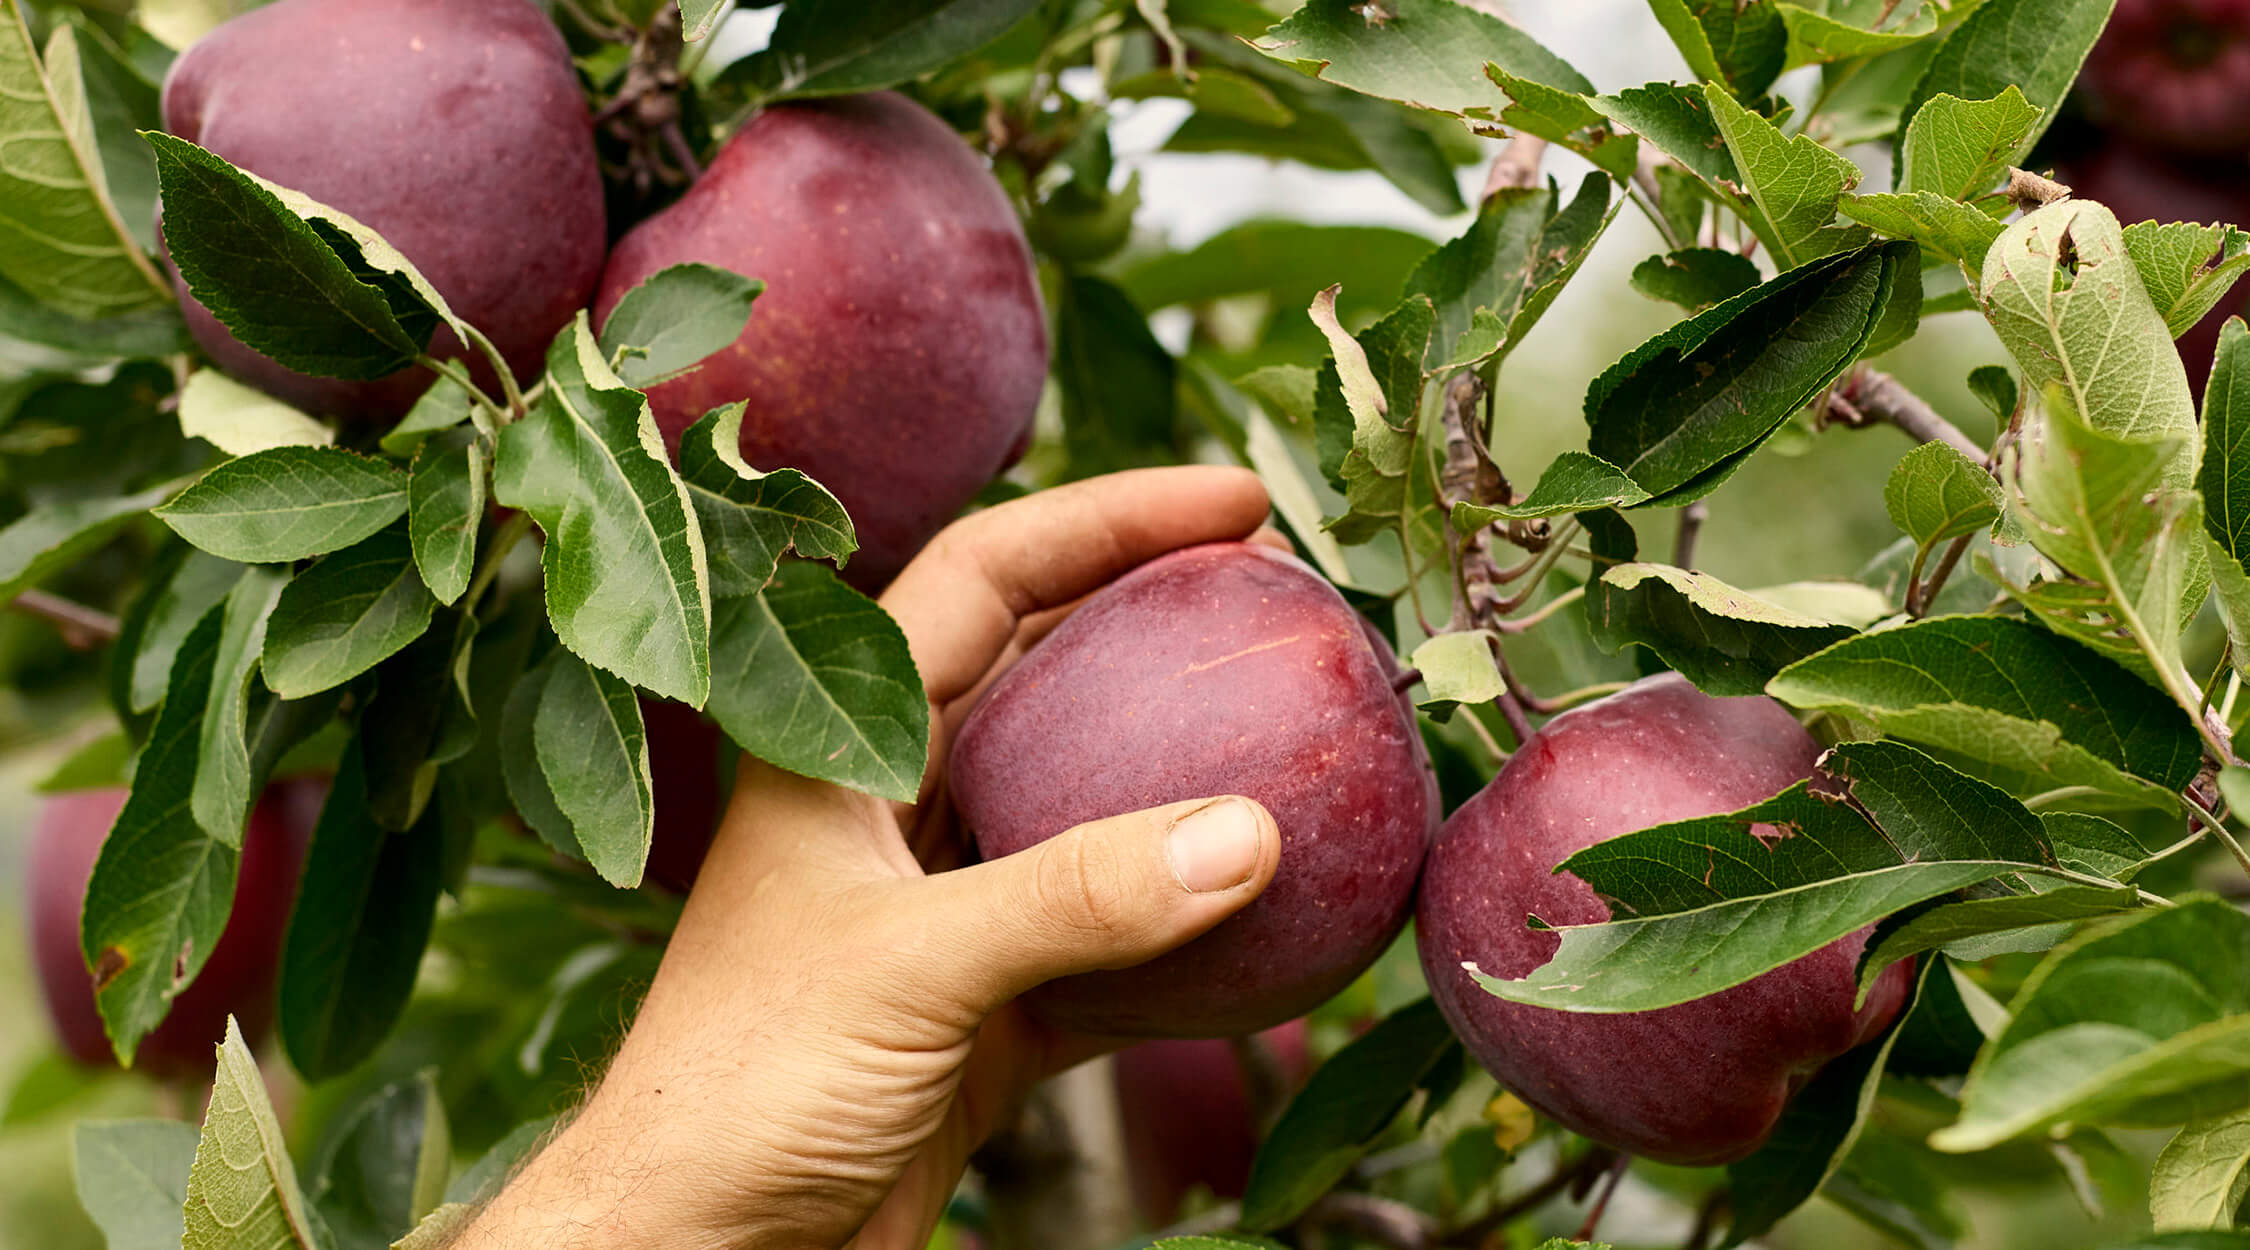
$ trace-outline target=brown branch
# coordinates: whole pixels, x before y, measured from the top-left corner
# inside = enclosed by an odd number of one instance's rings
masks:
[[[21,592],[8,605],[18,612],[48,620],[56,626],[63,641],[74,650],[91,650],[118,639],[122,625],[114,616],[43,591],[34,589]]]
[[[1338,1228],[1390,1250],[1435,1250],[1439,1231],[1435,1221],[1414,1208],[1398,1201],[1360,1192],[1332,1191],[1315,1201],[1298,1223],[1300,1228]]]
[[[1229,1045],[1243,1077],[1254,1122],[1259,1128],[1260,1136],[1278,1120],[1289,1099],[1291,1082],[1279,1058],[1262,1036],[1251,1034],[1229,1038]]]
[[[2072,188],[2052,179],[2015,167],[2010,167],[2009,178],[2005,193],[2021,211],[2029,212],[2072,195]]]
[[[1676,535],[1673,562],[1675,567],[1692,570],[1697,541],[1710,512],[1706,503],[1698,501],[1680,510],[1678,531]]]
[[[1547,1204],[1578,1186],[1598,1178],[1614,1165],[1615,1152],[1605,1147],[1595,1147],[1577,1156],[1559,1161],[1554,1171],[1529,1190],[1504,1202],[1476,1220],[1449,1231],[1437,1245],[1451,1250],[1480,1250],[1492,1235],[1517,1218]]]
[[[1942,442],[1982,463],[1987,451],[1891,375],[1872,369],[1864,369],[1841,382],[1830,396],[1825,418],[1828,422],[1858,429],[1885,423],[1899,427],[1918,442]]]
[[[1492,163],[1479,202],[1490,199],[1503,190],[1539,187],[1541,166],[1548,143],[1546,139],[1526,133],[1519,132],[1505,144]]]
[[[1919,618],[1925,615],[1955,569],[1970,543],[1972,535],[1962,535],[1951,542],[1927,581],[1919,581],[1909,586],[1906,607],[1909,616]]]

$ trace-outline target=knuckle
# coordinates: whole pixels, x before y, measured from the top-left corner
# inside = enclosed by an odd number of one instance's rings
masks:
[[[1117,849],[1098,837],[1069,836],[1047,860],[1047,870],[1040,875],[1041,908],[1068,938],[1114,944],[1131,938],[1138,930],[1131,886],[1132,873]]]

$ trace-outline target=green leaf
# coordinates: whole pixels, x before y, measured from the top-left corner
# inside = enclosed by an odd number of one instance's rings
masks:
[[[1880,926],[1862,954],[1858,975],[1862,996],[1886,968],[1901,960],[1971,939],[2032,927],[2073,923],[2115,915],[2141,906],[2138,892],[2129,886],[2111,887],[2064,885],[2044,892],[1944,903],[1909,915],[1901,924]]]
[[[0,177],[0,276],[65,316],[94,320],[171,301],[170,287],[134,239],[110,197],[72,27],[58,26],[42,66],[18,0],[0,0],[0,132],[9,136],[7,160]]]
[[[401,458],[411,458],[432,433],[454,427],[469,419],[475,401],[467,390],[450,376],[439,375],[419,397],[403,419],[379,441],[381,450],[388,455]]]
[[[1233,1236],[1196,1235],[1164,1239],[1152,1243],[1147,1250],[1279,1250],[1279,1244],[1261,1237],[1249,1238]]]
[[[1632,288],[1648,298],[1676,304],[1695,312],[1737,296],[1757,286],[1763,280],[1755,263],[1739,253],[1728,249],[1696,247],[1648,257],[1635,267],[1630,278]]]
[[[1988,318],[2019,365],[2032,392],[2059,385],[2079,414],[2098,432],[2120,438],[2191,436],[2196,420],[2183,366],[2163,319],[2144,290],[2113,215],[2098,203],[2067,199],[2037,209],[2006,229],[1984,263],[1982,283]],[[2193,475],[2192,445],[2165,480],[2181,485]],[[1993,0],[1978,17],[2004,7],[2009,0]]]
[[[2166,480],[2195,457],[2180,453],[2185,440],[2177,436],[2118,438],[2086,426],[2054,385],[2042,410],[2027,421],[2002,467],[2009,514],[2039,552],[2060,567],[2065,576],[2023,585],[2008,582],[2009,592],[2050,626],[2154,679],[2186,707],[2199,701],[2180,654],[2180,633],[2189,612],[2200,606],[2205,565],[2200,521],[2201,501],[2191,490],[2170,488]]]
[[[2250,629],[2250,594],[2240,594],[2238,602],[2230,602],[2228,591],[2244,591],[2243,579],[2229,574],[2250,571],[2250,330],[2240,318],[2229,318],[2222,328],[2216,360],[2206,388],[2202,421],[2203,448],[2198,485],[2204,504],[2203,525],[2219,549],[2212,562],[2222,613],[2235,606],[2243,611],[2229,614],[2230,627],[2240,630]]]
[[[258,668],[269,619],[289,577],[284,570],[261,568],[246,571],[225,599],[208,699],[202,713],[191,807],[196,823],[225,845],[240,850],[252,800],[264,781],[253,764],[252,747],[258,735],[251,722],[252,682]]]
[[[1875,1044],[1862,1044],[1823,1065],[1799,1090],[1794,1091],[1767,1141],[1752,1156],[1727,1164],[1728,1181],[1735,1194],[1727,1242],[1734,1245],[1762,1235],[1821,1190],[1843,1167],[1867,1125],[1888,1059],[1931,978],[1948,975],[1942,963],[1934,961],[1918,970],[1915,986],[1897,1017]]]
[[[1339,313],[1347,323],[1358,324],[1386,312],[1402,277],[1428,257],[1432,242],[1423,235],[1385,227],[1315,224],[1262,217],[1237,224],[1186,251],[1157,251],[1144,257],[1122,259],[1116,280],[1135,307],[1153,311],[1179,305],[1199,305],[1242,294],[1270,295],[1277,307],[1303,306],[1320,289],[1333,283],[1341,286]]]
[[[1633,177],[1638,167],[1639,142],[1634,135],[1617,133],[1602,114],[1593,108],[1583,93],[1558,88],[1507,72],[1498,65],[1488,64],[1485,73],[1509,98],[1497,119],[1511,129],[1544,138],[1583,156],[1614,179],[1623,180]]]
[[[1700,89],[1668,83],[1650,83],[1611,95],[1592,97],[1588,105],[1619,126],[1642,137],[1697,176],[1705,186],[1714,190],[1727,183],[1740,184],[1741,175]]]
[[[1576,271],[1615,213],[1608,176],[1590,173],[1566,207],[1558,187],[1508,188],[1488,197],[1468,231],[1429,254],[1406,279],[1405,296],[1428,295],[1437,312],[1437,333],[1434,356],[1456,359],[1480,312],[1488,312],[1505,330],[1501,341],[1485,345],[1475,356],[1504,355],[1529,332]]]
[[[1972,273],[1979,270],[1992,245],[2007,228],[1988,211],[1928,192],[1844,196],[1838,203],[1839,213],[1888,237],[1916,242],[1936,261],[1958,265]]]
[[[1857,358],[1877,326],[1900,268],[1917,262],[1910,247],[1889,244],[1831,257],[1800,267],[1675,325],[1640,345],[1594,380],[1584,400],[1591,453],[1622,469],[1658,502],[1686,502],[1716,487],[1741,461]]]
[[[1448,719],[1457,705],[1489,703],[1501,697],[1507,690],[1492,651],[1490,635],[1483,631],[1439,633],[1413,651],[1410,666],[1418,670],[1430,697],[1418,705],[1441,721]]]
[[[0,530],[0,600],[9,600],[95,551],[137,516],[161,504],[175,492],[172,483],[142,493],[111,498],[68,499],[36,507]]]
[[[81,1121],[74,1127],[74,1169],[78,1200],[105,1238],[109,1250],[178,1250],[184,1231],[183,1210],[199,1135],[194,1125],[174,1120]]]
[[[283,446],[325,446],[334,442],[334,431],[290,405],[240,383],[209,367],[192,374],[178,396],[179,420],[184,435],[202,439],[231,456],[242,456]]]
[[[1971,370],[1967,380],[1967,386],[2001,422],[2006,423],[2014,414],[2019,404],[2019,390],[2013,375],[2003,366],[1987,365]]]
[[[2013,999],[2007,1025],[1982,1049],[1961,1090],[1961,1117],[1929,1139],[1941,1151],[1977,1151],[2060,1123],[2153,1127],[2223,1114],[2250,1104],[2250,1085],[2242,1076],[2250,1061],[2250,919],[2229,904],[2206,896],[2124,917],[2056,948],[2033,972]]]
[[[278,1030],[293,1067],[310,1081],[342,1075],[374,1053],[406,1006],[430,933],[441,882],[439,829],[430,818],[405,833],[389,834],[373,821],[368,798],[362,743],[357,737],[346,750],[311,841],[283,947],[277,997]]]
[[[558,811],[569,823],[572,837],[591,866],[613,885],[629,889],[640,884],[653,832],[654,809],[647,738],[635,692],[627,682],[566,655],[560,655],[544,682],[532,728],[539,766]]]
[[[1858,183],[1860,173],[1853,163],[1804,134],[1786,138],[1774,123],[1744,107],[1718,84],[1707,84],[1704,90],[1710,113],[1742,176],[1739,192],[1728,189],[1731,202],[1784,271],[1856,243],[1865,236],[1831,226],[1840,196]]]
[[[136,764],[132,792],[102,847],[88,886],[81,927],[81,954],[96,976],[98,1006],[121,1063],[130,1060],[143,1036],[163,1020],[172,999],[193,979],[224,929],[240,855],[231,846],[202,829],[191,816],[198,739],[220,641],[222,609],[208,611],[179,648],[163,703]]]
[[[430,626],[437,604],[417,573],[405,526],[395,524],[379,534],[319,560],[283,589],[264,636],[265,683],[284,698],[302,698],[340,685],[373,668],[422,635]]]
[[[1939,617],[1852,638],[1794,665],[1769,682],[1766,693],[1802,710],[1833,709],[1873,722],[1882,732],[1942,750],[1950,758],[2041,778],[2056,786],[2087,786],[2110,795],[2170,807],[2172,794],[2193,780],[2201,746],[2183,711],[2113,661],[2035,625],[2011,617]],[[2040,674],[2038,682],[2021,681],[2023,674]]]
[[[563,644],[593,665],[653,692],[700,707],[709,693],[709,600],[704,539],[685,485],[670,464],[644,395],[625,387],[607,367],[582,315],[549,349],[547,385],[527,416],[501,431],[494,467],[494,495],[501,504],[530,513],[546,536],[542,560],[550,621]]]
[[[2250,233],[2225,224],[2203,225],[2146,221],[2122,227],[2123,242],[2151,299],[2175,339],[2187,333],[2212,310],[2250,267]]]
[[[1650,8],[1699,79],[1748,100],[1763,95],[1783,68],[1788,34],[1778,7],[1766,0],[1651,0]]]
[[[2115,822],[2083,812],[2050,811],[2041,814],[2042,823],[2062,865],[2075,871],[2119,882],[2131,882],[2154,858],[2140,841]]]
[[[2002,159],[2005,164],[2018,165],[2056,115],[2082,63],[2108,20],[2114,0],[1990,0],[1946,34],[1911,90],[1901,116],[1909,120],[1895,141],[1894,157],[1900,154],[1917,112],[1941,93],[1968,101],[1990,100],[2013,86],[2041,115]],[[1894,186],[1906,170],[1902,159],[1895,165]]]
[[[548,681],[558,666],[573,661],[567,652],[557,649],[527,671],[508,693],[499,738],[503,776],[508,794],[518,815],[550,847],[561,854],[584,861],[586,855],[578,843],[569,817],[562,811],[549,784],[536,747],[535,725]]]
[[[1928,192],[1949,200],[1969,201],[1987,192],[2006,179],[2008,169],[2042,115],[2012,83],[1993,98],[1973,101],[1946,94],[1934,95],[1914,115],[1907,128],[1903,144],[1904,169],[1898,189],[1910,193]]]
[[[1038,7],[1037,0],[802,0],[785,9],[766,49],[725,68],[717,82],[743,85],[768,98],[838,95],[891,87],[938,68],[989,43]]]
[[[226,1040],[219,1048],[218,1068],[188,1184],[185,1209],[185,1247],[253,1246],[292,1250],[323,1250],[322,1231],[301,1190],[282,1133],[256,1063],[237,1024],[230,1017]]]
[[[243,343],[293,370],[322,376],[368,380],[394,373],[422,355],[441,320],[462,330],[434,289],[396,249],[351,217],[247,173],[192,143],[161,133],[143,132],[157,157],[169,255],[195,296]]]
[[[707,711],[742,749],[789,771],[899,801],[912,801],[918,794],[927,760],[928,704],[904,636],[888,614],[820,564],[784,564],[764,594],[721,600],[714,621],[715,684]]]
[[[1295,160],[1318,168],[1377,171],[1430,212],[1446,217],[1466,210],[1455,174],[1453,157],[1430,121],[1381,100],[1315,82],[1243,49],[1244,59],[1270,76],[1260,79],[1293,112],[1294,120],[1285,126],[1268,126],[1201,111],[1191,115],[1166,141],[1164,150],[1179,152],[1243,151],[1274,159]],[[1204,55],[1225,61],[1229,49],[1199,43]],[[1337,273],[1322,274],[1324,281],[1336,281]]]
[[[416,451],[409,481],[409,534],[414,564],[421,582],[437,602],[451,606],[465,592],[474,571],[479,527],[487,511],[488,463],[486,445],[477,432],[456,427],[438,432]]]
[[[600,348],[627,386],[644,389],[694,369],[708,357],[734,344],[748,326],[754,301],[765,290],[764,282],[711,266],[691,263],[671,266],[653,274],[621,297],[603,324],[598,340]]]
[[[174,658],[187,635],[210,609],[220,604],[244,573],[244,567],[183,545],[174,545],[151,572],[149,584],[126,612],[115,653],[113,700],[123,720],[154,709],[164,697]]]
[[[1884,489],[1884,503],[1892,522],[1918,543],[1925,546],[1985,529],[1999,518],[2003,502],[2000,485],[1982,466],[1947,444],[1932,441],[1912,450],[1895,464]]]
[[[1973,13],[1983,0],[1907,0],[1903,4],[1885,0],[1809,0],[1806,4],[1777,3],[1788,37],[1786,65],[1791,68],[1812,64],[1881,56],[1916,44],[1942,27],[1952,26]]]
[[[1468,967],[1483,988],[1509,1001],[1573,1011],[1630,1012],[1675,1005],[1742,983],[1918,902],[2021,871],[2051,871],[2053,860],[2036,819],[2012,798],[1898,743],[1853,741],[1833,749],[1824,765],[1851,803],[1812,790],[1806,781],[1739,812],[1662,825],[1602,842],[1570,857],[1558,868],[1581,877],[1628,919],[1559,928],[1563,941],[1550,961],[1520,980],[1502,981]]]
[[[1627,562],[1610,566],[1590,589],[1588,619],[1594,641],[1613,655],[1631,642],[1647,646],[1707,693],[1725,696],[1757,693],[1782,668],[1854,633],[1852,625],[1802,614],[1735,588],[1707,574],[1655,563]]]
[[[1345,1176],[1373,1142],[1402,1112],[1417,1090],[1429,1088],[1447,1065],[1460,1063],[1461,1049],[1433,1000],[1425,997],[1391,1014],[1322,1064],[1288,1105],[1254,1159],[1239,1223],[1249,1229],[1274,1229],[1290,1223]]]
[[[490,647],[474,649],[482,628],[477,617],[456,612],[439,616],[434,626],[377,669],[373,693],[359,719],[359,738],[366,771],[370,813],[377,827],[396,832],[408,831],[421,820],[436,791],[439,766],[460,758],[476,748],[480,739],[479,712],[503,700],[503,692],[522,676],[522,656],[532,632],[517,619],[502,617],[493,624],[497,636]],[[473,658],[477,680],[470,677]]]
[[[1174,429],[1177,413],[1177,362],[1155,337],[1144,315],[1116,285],[1096,277],[1072,273],[1062,281],[1056,303],[1055,372],[1073,475],[1083,475],[1169,463],[1178,459]]]
[[[176,302],[87,321],[41,303],[0,273],[0,334],[59,352],[96,359],[134,358],[155,359],[194,350]]]
[[[1487,506],[1457,501],[1451,514],[1454,527],[1464,533],[1507,519],[1538,519],[1608,507],[1629,507],[1647,500],[1649,496],[1620,469],[1586,452],[1566,451],[1556,456],[1524,500],[1511,505]]]
[[[426,1071],[415,1078],[386,1085],[362,1101],[330,1134],[314,1167],[311,1200],[341,1247],[390,1247],[441,1204],[452,1161],[449,1125],[433,1071]]]
[[[757,593],[772,577],[782,555],[792,549],[805,558],[832,560],[841,568],[857,548],[856,533],[842,505],[821,485],[793,468],[760,473],[741,458],[739,429],[746,405],[738,403],[710,411],[683,435],[678,462],[699,518],[709,556],[711,595],[716,599]]]
[[[2162,1232],[2232,1228],[2250,1187],[2250,1111],[2237,1110],[2230,1113],[2191,1120],[2165,1145],[2152,1165],[2149,1182],[2151,1218],[2156,1229]]]
[[[212,554],[244,563],[273,563],[306,559],[344,548],[374,535],[405,514],[408,502],[408,474],[383,461],[333,447],[282,447],[222,462],[154,513],[190,543]]]
[[[1345,0],[1312,0],[1260,38],[1250,41],[1255,49],[1318,78],[1361,93],[1413,106],[1473,118],[1492,120],[1503,99],[1484,71],[1492,63],[1510,74],[1565,91],[1589,95],[1594,88],[1582,75],[1511,23],[1456,0],[1389,0],[1372,7]]]
[[[1386,317],[1356,336],[1347,333],[1335,315],[1335,287],[1317,296],[1309,313],[1334,353],[1323,367],[1316,400],[1315,437],[1325,472],[1346,497],[1347,515],[1329,526],[1344,542],[1364,541],[1375,532],[1394,526],[1409,504],[1405,487],[1416,455],[1418,414],[1425,382],[1423,363],[1436,315],[1427,296],[1411,295]]]

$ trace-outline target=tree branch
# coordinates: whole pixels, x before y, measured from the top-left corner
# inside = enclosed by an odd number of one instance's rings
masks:
[[[74,650],[89,650],[117,639],[122,627],[116,617],[40,590],[33,589],[20,592],[9,604],[18,612],[48,620],[56,626],[64,642]]]
[[[1680,510],[1678,530],[1676,536],[1673,563],[1675,567],[1692,570],[1697,541],[1703,526],[1708,519],[1709,511],[1706,503],[1698,501]]]
[[[1857,429],[1885,422],[1897,426],[1919,442],[1943,442],[1980,463],[1985,460],[1986,450],[1891,375],[1867,368],[1845,379],[1831,394],[1826,420]]]
[[[1546,139],[1519,131],[1501,150],[1492,163],[1479,202],[1490,199],[1502,190],[1538,187],[1540,179],[1540,168],[1548,143]]]

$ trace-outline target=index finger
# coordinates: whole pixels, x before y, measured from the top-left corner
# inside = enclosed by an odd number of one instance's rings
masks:
[[[1095,478],[1031,495],[970,516],[945,529],[895,580],[880,600],[904,631],[930,700],[942,706],[971,688],[1003,652],[1023,618],[1080,597],[1145,561],[1183,546],[1248,537],[1264,522],[1269,506],[1263,486],[1249,470],[1215,466],[1185,466],[1131,471]]]

